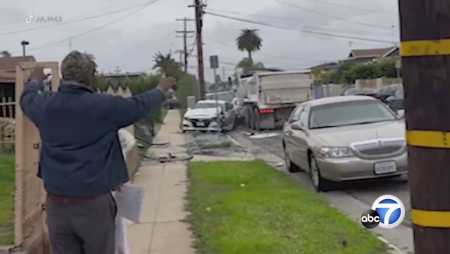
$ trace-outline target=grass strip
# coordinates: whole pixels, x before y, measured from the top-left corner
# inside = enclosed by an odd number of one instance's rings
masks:
[[[383,254],[388,253],[386,245],[370,232],[364,229],[341,212],[329,206],[327,202],[319,195],[293,181],[289,176],[277,171],[262,161],[248,161],[194,162],[189,164],[188,174],[190,183],[187,196],[188,202],[187,207],[191,214],[188,219],[197,238],[196,248],[199,254],[334,254]]]

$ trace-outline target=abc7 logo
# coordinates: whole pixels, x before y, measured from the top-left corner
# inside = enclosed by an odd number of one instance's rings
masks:
[[[377,227],[380,223],[380,216],[378,212],[374,210],[370,209],[369,209],[365,211],[364,211],[361,216],[361,222],[364,227],[369,229],[373,229]]]

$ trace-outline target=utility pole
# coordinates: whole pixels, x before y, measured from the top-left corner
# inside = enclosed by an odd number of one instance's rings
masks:
[[[190,7],[194,7],[195,11],[196,31],[197,58],[198,60],[198,78],[200,87],[199,91],[200,95],[200,99],[204,99],[206,90],[205,85],[204,71],[203,50],[202,30],[203,24],[203,16],[204,14],[203,9],[206,5],[203,2],[203,0],[194,0],[194,5],[187,6]]]
[[[186,18],[180,19],[176,19],[176,21],[182,21],[183,23],[183,30],[181,31],[176,31],[176,33],[181,34],[182,34],[182,36],[177,38],[183,38],[183,47],[184,61],[182,62],[180,61],[184,67],[184,71],[187,72],[188,62],[188,54],[189,54],[188,50],[187,46],[188,47],[187,42],[188,34],[192,34],[196,32],[194,31],[188,31],[187,28],[187,22],[190,21],[195,21],[194,19],[190,19],[185,17]]]
[[[222,80],[225,81],[226,79],[226,70],[224,65],[222,68]]]
[[[450,78],[450,28],[450,11],[447,0],[399,0],[401,40],[402,74],[405,93],[405,108],[406,136],[408,153],[409,183],[411,199],[411,220],[413,227],[415,254],[439,254],[450,253],[450,194],[449,190],[450,182],[450,171],[448,167],[450,163],[450,122],[449,118],[450,108],[450,101],[448,97],[450,90],[449,82]]]

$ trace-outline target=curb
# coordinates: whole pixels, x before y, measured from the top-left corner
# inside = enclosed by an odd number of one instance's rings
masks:
[[[380,236],[378,236],[378,239],[385,243],[389,248],[390,249],[389,252],[393,254],[406,254],[398,248],[382,237]]]

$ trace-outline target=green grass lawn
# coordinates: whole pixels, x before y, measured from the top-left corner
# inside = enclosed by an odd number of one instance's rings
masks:
[[[197,238],[196,248],[199,254],[383,254],[388,253],[387,247],[376,236],[349,219],[342,213],[329,206],[322,197],[295,182],[286,175],[273,169],[262,161],[239,162],[229,161],[221,162],[194,162],[189,164],[189,173],[190,183],[188,193],[188,208],[191,213],[188,219]]]
[[[15,180],[15,159],[14,155],[0,155],[0,245],[8,245],[13,244],[14,239],[13,235],[14,217],[14,202]]]

